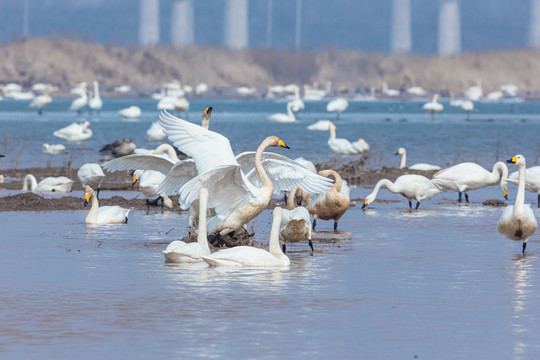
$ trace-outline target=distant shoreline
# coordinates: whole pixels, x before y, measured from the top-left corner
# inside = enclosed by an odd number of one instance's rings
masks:
[[[308,51],[283,51],[262,49],[232,50],[223,48],[194,46],[182,49],[167,47],[144,48],[132,46],[109,46],[67,38],[54,37],[50,38],[24,38],[0,46],[0,83],[15,82],[27,87],[39,82],[51,83],[65,90],[82,81],[90,82],[97,79],[104,88],[126,85],[139,89],[158,89],[165,82],[177,79],[183,84],[194,86],[202,82],[207,83],[210,88],[221,87],[253,86],[261,90],[276,84],[311,84],[317,81],[323,88],[326,81],[331,81],[333,89],[338,92],[368,93],[370,87],[380,89],[384,81],[392,88],[404,90],[412,86],[421,86],[432,91],[449,91],[461,92],[481,81],[484,92],[497,91],[504,84],[515,84],[521,94],[540,92],[540,82],[535,80],[540,77],[540,51],[528,49],[467,53],[449,56],[390,55],[332,48],[320,52]]]

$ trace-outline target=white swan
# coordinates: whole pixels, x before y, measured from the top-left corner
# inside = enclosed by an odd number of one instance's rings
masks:
[[[268,116],[267,119],[271,121],[282,122],[293,122],[297,121],[292,111],[292,106],[293,106],[292,102],[288,102],[290,103],[287,103],[287,114],[277,113]]]
[[[92,202],[90,210],[85,220],[85,223],[90,224],[113,224],[128,223],[128,215],[130,211],[129,209],[125,209],[119,206],[105,206],[99,207],[98,200],[96,194],[92,188],[86,185],[84,192],[85,201],[84,202],[84,206],[87,206],[89,202],[91,196]]]
[[[74,111],[81,112],[83,108],[87,105],[88,101],[88,98],[86,88],[85,88],[79,92],[80,96],[72,101],[72,102],[69,109],[70,111]]]
[[[85,163],[78,169],[77,176],[83,187],[89,186],[97,189],[97,195],[99,198],[100,188],[102,183],[105,175],[100,165],[96,163]]]
[[[455,99],[455,96],[453,91],[451,90],[449,91],[450,95],[450,100],[449,105],[451,106],[462,107],[465,101],[466,100],[460,99]]]
[[[187,243],[178,240],[171,242],[163,252],[165,257],[165,262],[180,263],[191,263],[204,261],[201,257],[210,255],[210,251],[207,238],[206,225],[208,190],[202,187],[199,194],[199,208],[197,242]]]
[[[290,260],[283,252],[279,244],[279,231],[283,211],[279,206],[274,209],[273,219],[269,243],[269,251],[257,248],[246,246],[241,246],[219,251],[207,256],[201,258],[211,266],[247,267],[288,267],[290,264]]]
[[[157,190],[160,185],[166,177],[163,173],[153,170],[135,170],[133,173],[133,186],[139,181],[139,191],[145,196],[148,209],[150,205],[157,205],[159,200],[161,200],[161,207],[173,208],[173,203],[171,199],[167,196],[160,196]],[[156,198],[153,202],[149,202],[149,198]]]
[[[128,118],[137,118],[141,116],[141,109],[137,106],[130,106],[130,107],[119,110],[118,113],[120,115],[123,117]]]
[[[524,183],[525,181],[525,190],[538,194],[537,201],[538,199],[538,206],[540,209],[540,166],[535,166],[526,169],[525,178]],[[519,172],[513,172],[508,176],[507,182],[517,186],[519,182]]]
[[[189,110],[190,103],[189,102],[185,97],[181,97],[177,99],[176,99],[174,103],[174,109],[179,112],[188,112]]]
[[[290,102],[292,102],[292,111],[297,112],[305,109],[305,104],[303,100],[301,99],[298,85],[294,84],[294,99]]]
[[[284,241],[296,242],[302,240],[307,237],[310,246],[313,251],[313,245],[311,239],[312,232],[311,229],[311,221],[309,211],[304,207],[300,206],[303,194],[301,188],[295,185],[291,190],[287,202],[287,209],[283,209],[283,214],[280,226],[280,239]],[[297,203],[298,207],[295,207],[295,200]],[[285,243],[283,246],[283,250],[285,250]]]
[[[46,143],[44,143],[42,147],[42,150],[44,154],[52,154],[50,155],[59,154],[64,154],[66,153],[66,149],[64,145],[60,144],[54,144],[50,145]]]
[[[103,105],[103,102],[100,96],[99,89],[99,85],[97,81],[93,81],[94,92],[93,95],[88,104],[90,108],[91,109],[95,111],[100,111]]]
[[[308,202],[307,209],[313,216],[313,229],[315,229],[317,219],[330,220],[334,220],[334,230],[337,230],[339,220],[348,209],[350,205],[350,197],[349,199],[350,190],[345,180],[342,180],[341,176],[334,170],[323,170],[318,173],[324,177],[334,177],[334,183],[330,189],[326,192],[322,192],[314,195],[313,199],[308,194],[307,196]]]
[[[400,91],[398,90],[393,89],[389,89],[387,83],[385,82],[383,82],[382,86],[382,90],[381,92],[385,95],[391,97],[395,97],[400,95]]]
[[[60,192],[65,193],[70,192],[74,181],[66,177],[48,177],[42,180],[38,184],[35,177],[31,174],[27,174],[23,180],[23,184],[22,191],[28,191],[28,182],[30,182],[30,190],[33,192]]]
[[[146,131],[147,137],[149,142],[159,142],[163,141],[167,137],[165,133],[163,132],[163,128],[160,126],[158,122],[153,122],[150,128]]]
[[[308,126],[307,127],[308,130],[328,131],[331,125],[333,124],[332,121],[328,120],[320,120]]]
[[[478,80],[476,86],[472,86],[467,90],[465,92],[465,96],[469,99],[474,101],[478,101],[483,95],[483,92],[481,80]]]
[[[460,192],[458,200],[461,204],[462,198],[462,193],[464,193],[467,204],[469,201],[467,191],[474,190],[484,187],[493,185],[500,181],[503,192],[503,196],[507,198],[507,187],[508,169],[505,163],[501,162],[497,162],[493,167],[491,173],[479,165],[471,162],[464,162],[440,171],[433,175],[433,181],[444,188]]]
[[[408,167],[408,168],[414,170],[429,171],[438,170],[442,169],[438,166],[424,163],[418,163]],[[395,155],[401,155],[400,167],[398,168],[403,169],[407,168],[406,164],[406,158],[407,156],[405,148],[401,147],[402,148],[399,148]]]
[[[498,223],[498,231],[511,240],[523,240],[522,252],[524,253],[526,248],[527,242],[531,235],[536,231],[537,225],[537,221],[532,210],[528,204],[524,204],[526,169],[526,162],[523,155],[517,155],[506,162],[515,164],[518,168],[518,190],[514,206],[510,205],[505,208]]]
[[[312,162],[302,157],[300,157],[293,160],[308,170],[314,173],[318,173],[317,172],[315,165]]]
[[[468,119],[470,114],[474,109],[474,103],[470,100],[464,100],[461,106],[463,113],[464,111],[467,115],[467,117]]]
[[[267,206],[274,191],[278,193],[284,190],[288,190],[295,185],[299,185],[304,191],[316,193],[326,191],[330,186],[331,181],[312,173],[293,161],[289,162],[273,159],[262,160],[263,153],[269,146],[288,148],[281,139],[275,136],[267,137],[258,148],[253,158],[254,168],[246,175],[242,170],[242,166],[234,155],[228,139],[219,134],[173,116],[164,111],[160,115],[160,123],[164,128],[170,140],[182,151],[193,158],[197,169],[198,175],[181,187],[179,202],[183,209],[187,209],[197,198],[200,188],[205,187],[209,192],[209,207],[215,209],[216,215],[208,220],[208,233],[217,233],[225,235],[236,230],[254,218]]]
[[[75,122],[69,125],[54,132],[53,135],[69,142],[79,142],[84,141],[92,137],[93,133],[91,129],[89,128],[90,122],[86,121],[80,124]]]
[[[423,110],[424,110],[432,115],[435,113],[441,112],[444,108],[442,104],[437,102],[437,99],[441,98],[440,94],[435,94],[433,97],[431,102],[426,103],[422,106]]]
[[[363,138],[359,138],[357,141],[352,143],[353,148],[357,150],[358,153],[365,152],[370,150],[370,147],[368,143]]]
[[[38,109],[38,113],[41,115],[43,111],[44,108],[49,105],[52,101],[52,100],[51,96],[47,93],[43,94],[35,97],[30,104],[29,107]]]
[[[378,182],[377,183],[374,189],[366,198],[362,207],[362,209],[374,201],[380,188],[384,186],[390,191],[394,193],[398,193],[407,198],[410,207],[412,210],[412,199],[416,199],[417,203],[415,209],[418,209],[420,202],[442,192],[441,187],[431,180],[421,175],[407,174],[398,177],[394,183],[387,179],[383,179]]]
[[[338,120],[339,118],[340,113],[344,111],[348,108],[349,104],[349,103],[346,99],[342,98],[336,98],[328,103],[325,109],[329,112],[334,112],[338,114],[336,116]]]
[[[328,145],[332,151],[336,154],[341,155],[347,155],[358,154],[358,150],[353,147],[350,141],[343,138],[336,138],[336,127],[333,123],[329,125],[330,136],[328,140]]]

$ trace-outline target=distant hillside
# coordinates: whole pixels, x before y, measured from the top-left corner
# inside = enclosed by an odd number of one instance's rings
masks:
[[[166,47],[149,48],[108,46],[65,38],[28,38],[0,46],[0,83],[17,82],[27,86],[37,82],[48,82],[64,87],[69,87],[80,81],[99,80],[105,88],[125,84],[140,88],[153,88],[166,81],[177,79],[184,83],[194,85],[202,81],[211,86],[231,86],[246,85],[264,88],[270,84],[306,83],[331,81],[337,89],[352,89],[362,86],[379,88],[384,80],[391,87],[401,89],[415,85],[420,85],[433,90],[451,89],[461,91],[481,80],[485,91],[497,90],[502,84],[513,83],[522,91],[540,91],[540,51],[522,50],[462,54],[448,57],[407,55],[401,56],[333,49],[320,52],[301,52],[255,49],[240,51],[211,47],[192,47],[181,49]]]

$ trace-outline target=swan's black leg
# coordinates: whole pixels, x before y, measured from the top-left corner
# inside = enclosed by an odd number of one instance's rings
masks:
[[[465,197],[466,203],[469,203],[469,198],[467,193],[464,193]]]
[[[412,209],[412,201],[410,200],[408,201],[409,205],[409,208]]]
[[[334,222],[334,231],[337,231],[338,223],[336,222]]]
[[[458,192],[459,196],[458,194],[458,202],[461,203],[462,201],[462,193],[460,192]]]
[[[220,233],[217,233],[212,239],[211,241],[210,239],[210,243],[214,246],[216,246],[221,238],[220,235]]]
[[[97,194],[96,195],[99,200],[100,189],[99,187],[97,190]]]
[[[282,251],[285,255],[286,251],[286,247],[285,242],[282,246]]]
[[[538,204],[539,209],[540,207],[540,194],[538,194],[537,202]]]
[[[522,249],[522,253],[524,253],[527,245],[527,242],[524,242],[523,245]]]
[[[150,209],[150,202],[147,198],[146,201],[147,207],[147,211],[151,210]]]
[[[313,244],[311,239],[308,240],[308,245],[309,245],[313,253],[314,249]]]
[[[161,200],[161,210],[165,209],[164,208],[164,199],[161,195],[160,197],[159,195],[158,200]]]
[[[314,220],[312,226],[312,230],[315,230],[316,224],[316,220]]]
[[[420,203],[418,200],[415,208],[416,211],[419,207],[420,205]]]

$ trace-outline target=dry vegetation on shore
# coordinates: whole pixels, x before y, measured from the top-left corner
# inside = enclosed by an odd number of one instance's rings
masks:
[[[181,49],[167,47],[143,48],[132,46],[107,46],[73,39],[57,38],[30,38],[18,40],[0,47],[0,83],[17,82],[27,86],[37,82],[48,82],[64,87],[69,87],[80,81],[97,79],[106,87],[124,84],[139,88],[152,88],[172,79],[178,79],[183,83],[194,84],[205,82],[211,86],[227,86],[248,85],[264,88],[269,84],[306,83],[331,80],[335,86],[341,89],[352,89],[362,86],[380,87],[384,80],[393,88],[404,88],[414,85],[420,85],[433,90],[451,89],[461,91],[472,85],[480,78],[486,91],[497,90],[502,84],[513,83],[522,91],[540,91],[540,82],[535,81],[540,75],[540,52],[533,50],[520,50],[462,54],[448,57],[412,55],[389,55],[348,50],[328,49],[321,52],[304,51],[300,52],[257,49],[238,51],[212,47],[192,47]]]

